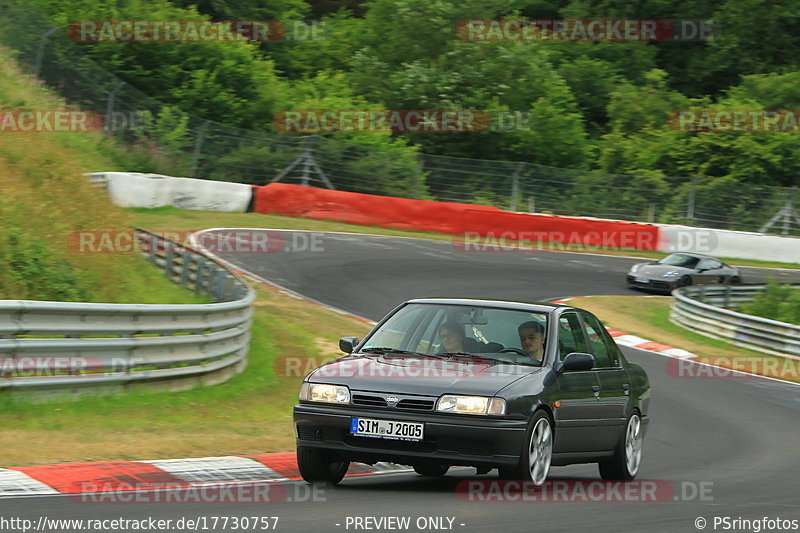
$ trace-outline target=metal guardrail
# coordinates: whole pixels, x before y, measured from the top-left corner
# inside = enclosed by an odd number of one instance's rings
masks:
[[[244,368],[249,345],[252,309],[255,293],[249,285],[225,266],[195,250],[143,230],[136,229],[136,240],[140,250],[173,281],[212,298],[216,303],[159,305],[61,302],[10,300],[0,300],[0,390],[49,389],[60,391],[102,385],[108,387],[127,387],[133,384],[158,382],[172,390],[223,381]]]
[[[672,322],[697,333],[725,341],[738,346],[768,354],[800,360],[800,326],[737,312],[726,308],[750,301],[758,293],[767,288],[763,285],[738,286],[724,285],[712,285],[710,286],[691,286],[673,290],[674,301],[671,308],[670,318]]]

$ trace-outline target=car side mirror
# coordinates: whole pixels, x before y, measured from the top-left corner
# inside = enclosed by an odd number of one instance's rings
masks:
[[[710,270],[707,268],[699,268],[696,270],[700,273]]]
[[[359,343],[359,339],[356,337],[342,337],[339,341],[339,348],[343,353],[351,354]]]
[[[569,371],[586,371],[594,368],[594,358],[591,354],[585,353],[577,353],[569,353],[557,368],[556,371],[560,374]]]

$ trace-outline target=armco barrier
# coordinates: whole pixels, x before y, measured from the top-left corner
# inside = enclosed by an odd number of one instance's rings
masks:
[[[278,183],[257,188],[254,208],[256,212],[338,221],[355,224],[439,232],[457,235],[475,234],[513,240],[519,239],[580,244],[592,246],[654,250],[658,243],[658,227],[648,224],[609,220],[508,212],[492,207],[379,196]]]
[[[222,265],[198,252],[165,240],[144,230],[137,230],[137,241],[142,251],[172,280],[210,297],[217,303],[190,305],[156,305],[56,302],[13,300],[0,301],[0,390],[22,390],[51,391],[57,394],[77,390],[124,389],[136,383],[174,390],[221,382],[244,368],[249,344],[252,309],[255,293],[245,282]]]
[[[671,308],[670,321],[699,334],[725,341],[735,345],[768,354],[800,360],[800,326],[736,312],[718,305],[728,306],[749,301],[758,292],[765,290],[765,286],[691,286],[677,289],[672,293],[675,298]]]

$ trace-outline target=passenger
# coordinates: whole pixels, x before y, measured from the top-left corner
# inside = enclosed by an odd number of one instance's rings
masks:
[[[518,331],[521,345],[523,350],[533,359],[539,362],[543,361],[544,351],[544,329],[541,323],[534,321],[528,321],[519,326]]]

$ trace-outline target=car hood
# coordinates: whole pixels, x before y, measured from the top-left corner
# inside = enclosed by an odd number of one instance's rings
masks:
[[[636,272],[632,272],[631,275],[642,277],[661,277],[668,272],[678,272],[682,274],[694,272],[692,271],[694,270],[683,267],[659,264],[645,264],[639,268]]]
[[[458,356],[448,358],[432,356],[398,355],[378,355],[360,356],[356,355],[342,358],[326,364],[312,372],[307,379],[312,382],[346,385],[352,390],[386,392],[438,396],[445,393],[481,395],[493,395],[506,386],[526,375],[541,372],[541,367],[516,365],[480,357]]]

